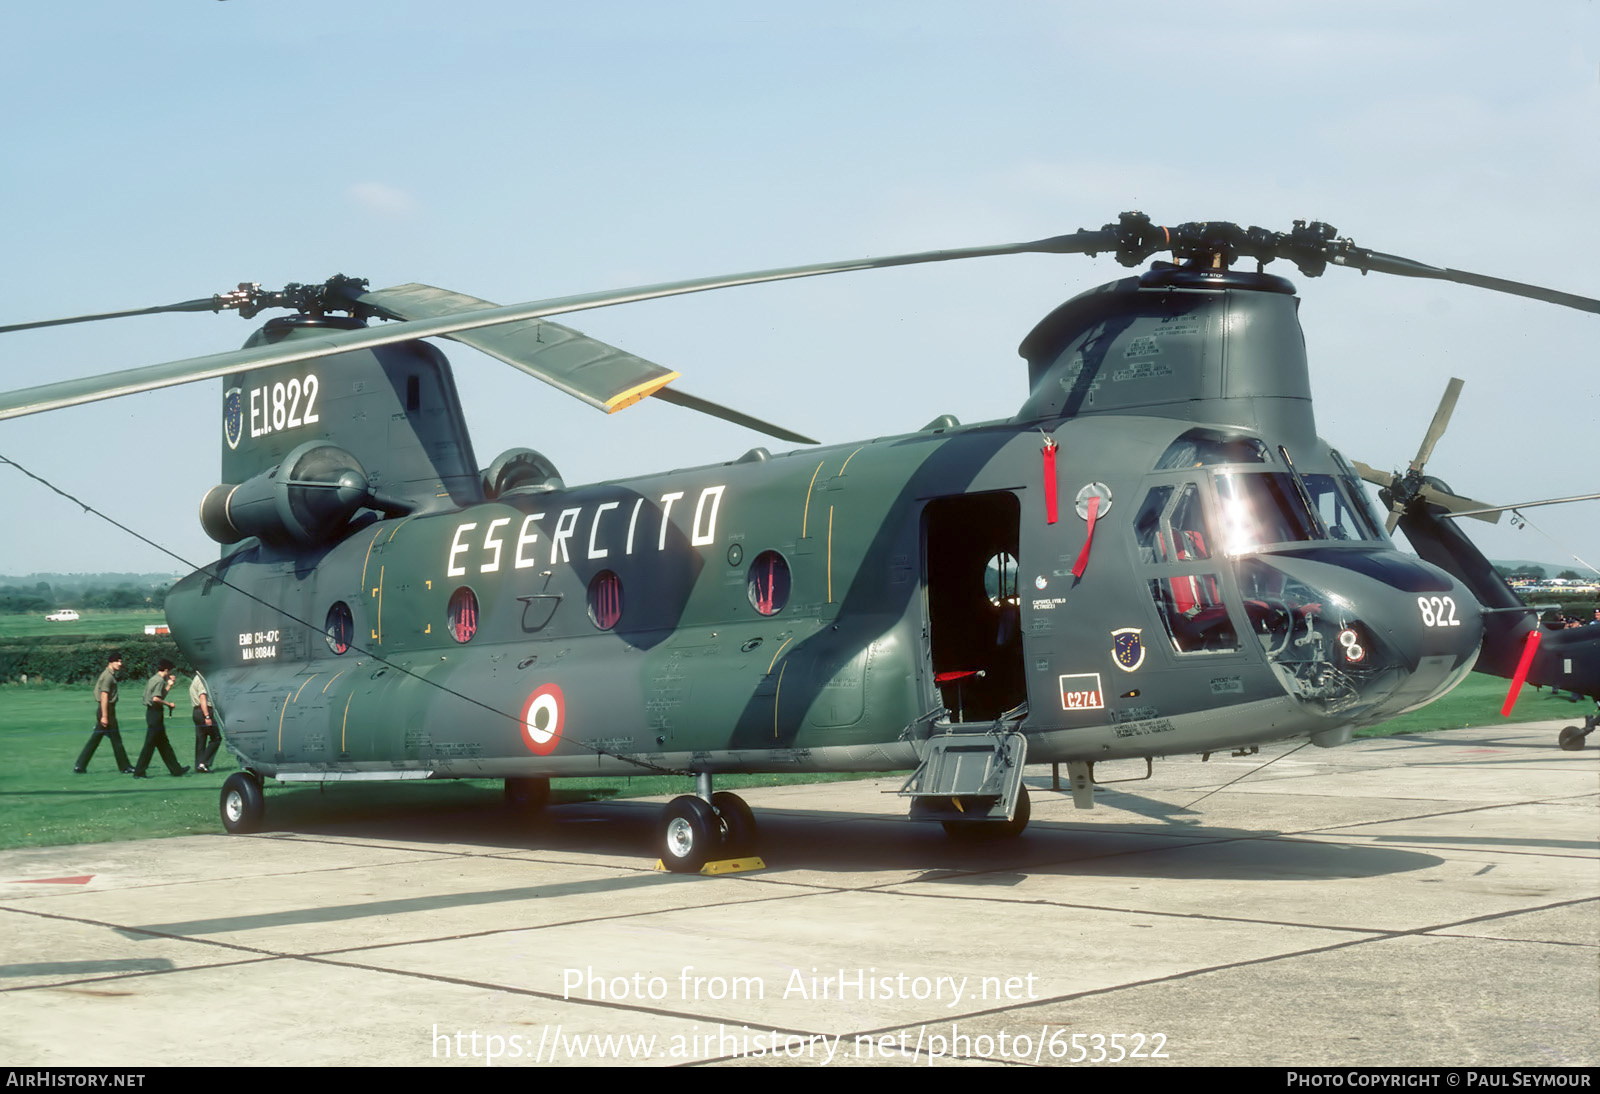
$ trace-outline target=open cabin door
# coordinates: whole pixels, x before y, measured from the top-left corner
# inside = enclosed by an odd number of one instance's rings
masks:
[[[950,722],[992,722],[1026,702],[1017,580],[1020,506],[1013,493],[993,493],[934,499],[924,510],[922,533],[929,653],[936,686]]]

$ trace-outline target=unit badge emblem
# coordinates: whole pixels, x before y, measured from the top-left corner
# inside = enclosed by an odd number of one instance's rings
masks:
[[[1119,668],[1128,672],[1132,672],[1140,668],[1145,657],[1145,647],[1143,646],[1140,628],[1123,628],[1111,632],[1113,647],[1113,657]]]
[[[225,439],[230,449],[236,449],[242,434],[243,423],[242,406],[242,392],[240,388],[231,388],[225,393],[224,414]]]

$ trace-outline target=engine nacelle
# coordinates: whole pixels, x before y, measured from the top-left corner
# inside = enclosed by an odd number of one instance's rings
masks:
[[[326,441],[316,440],[301,445],[290,452],[282,463],[237,485],[223,484],[210,489],[200,505],[201,526],[218,543],[229,544],[251,537],[277,546],[310,546],[330,541],[371,498],[365,469],[351,453]]]

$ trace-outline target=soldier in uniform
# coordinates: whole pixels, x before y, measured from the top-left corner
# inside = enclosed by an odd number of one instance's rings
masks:
[[[192,679],[189,688],[195,734],[195,771],[208,774],[222,738],[216,726],[214,707],[210,700],[207,686],[202,675],[196,673]]]
[[[80,753],[74,766],[74,774],[86,773],[87,765],[103,738],[109,737],[118,769],[126,775],[133,772],[120,736],[116,715],[118,688],[116,673],[122,668],[122,654],[113,650],[108,655],[108,663],[94,684],[95,722],[90,738]]]
[[[164,727],[164,716],[167,710],[175,709],[175,705],[164,698],[175,679],[175,666],[169,659],[163,659],[158,663],[157,671],[147,682],[143,695],[147,727],[145,743],[132,773],[135,778],[147,778],[146,769],[153,753],[158,750],[171,775],[180,776],[190,771],[188,767],[178,765]]]

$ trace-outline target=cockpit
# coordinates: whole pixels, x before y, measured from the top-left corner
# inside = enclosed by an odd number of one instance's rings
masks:
[[[1431,696],[1469,671],[1478,639],[1475,609],[1470,633],[1421,633],[1414,644],[1396,640],[1397,632],[1438,632],[1440,628],[1419,623],[1438,614],[1416,608],[1430,597],[1454,603],[1455,585],[1447,575],[1396,553],[1353,470],[1340,454],[1324,447],[1302,454],[1315,469],[1302,472],[1285,446],[1272,447],[1245,433],[1196,427],[1171,443],[1154,466],[1134,521],[1134,536],[1147,588],[1174,656],[1181,662],[1238,654],[1256,642],[1286,691],[1320,713],[1354,719],[1393,707],[1397,696],[1410,697],[1415,688],[1409,683],[1426,661],[1426,690]]]

